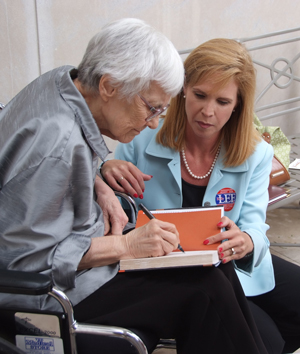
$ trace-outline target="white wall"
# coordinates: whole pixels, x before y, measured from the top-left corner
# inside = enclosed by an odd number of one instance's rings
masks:
[[[134,17],[142,19],[161,31],[170,38],[178,50],[192,48],[209,39],[216,37],[238,38],[254,36],[276,31],[299,27],[300,1],[292,0],[143,0],[0,0],[0,102],[6,103],[25,86],[39,75],[55,67],[66,64],[77,65],[80,61],[89,39],[107,22],[124,17]],[[288,123],[286,133],[300,131],[300,125]]]

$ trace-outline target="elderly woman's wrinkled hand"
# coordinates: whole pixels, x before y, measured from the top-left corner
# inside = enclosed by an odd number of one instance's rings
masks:
[[[174,224],[155,219],[149,221],[146,225],[140,227],[132,231],[125,235],[126,239],[126,243],[128,250],[128,257],[131,258],[152,257],[163,256],[171,252],[176,249],[179,243],[179,234]]]
[[[105,227],[104,234],[105,235],[109,234],[122,235],[123,230],[128,221],[128,218],[121,205],[118,199],[115,195],[113,191],[100,177],[96,176],[95,183],[95,191],[97,195],[97,202],[100,206],[103,212],[104,222]]]
[[[218,249],[219,257],[222,263],[227,263],[232,260],[238,260],[243,258],[247,254],[251,253],[254,247],[253,242],[250,236],[246,233],[241,231],[237,225],[231,220],[227,217],[222,217],[220,221],[217,225],[220,229],[224,228],[226,230],[214,236],[208,238],[204,242],[204,244],[212,244],[218,242],[222,242]]]
[[[108,184],[115,190],[120,192],[124,192],[131,195],[135,198],[143,199],[143,193],[145,189],[144,181],[149,181],[152,177],[151,175],[147,175],[142,172],[135,166],[130,162],[114,159],[116,160],[109,160],[104,163],[101,168],[101,174]]]

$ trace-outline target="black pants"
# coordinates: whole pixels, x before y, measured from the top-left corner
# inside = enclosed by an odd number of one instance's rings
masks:
[[[149,352],[153,351],[160,338],[176,338],[178,354],[208,353],[212,354],[217,353],[259,354],[267,353],[259,334],[241,286],[231,263],[217,267],[196,267],[120,273],[106,284],[79,304],[74,307],[75,317],[78,321],[92,323],[105,324],[126,327],[140,335],[147,345]],[[117,353],[124,353],[118,349]]]
[[[275,286],[274,290],[262,295],[248,298],[250,303],[250,307],[254,318],[265,345],[269,353],[292,353],[300,347],[300,267],[275,256],[272,256],[275,278]]]

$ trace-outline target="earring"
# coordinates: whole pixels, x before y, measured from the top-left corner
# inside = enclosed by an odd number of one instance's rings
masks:
[[[184,94],[183,96],[184,100],[186,97]]]

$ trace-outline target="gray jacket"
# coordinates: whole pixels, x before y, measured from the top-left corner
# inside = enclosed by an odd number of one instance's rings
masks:
[[[118,270],[118,264],[78,272],[77,267],[84,253],[89,249],[92,237],[103,236],[104,228],[102,210],[95,201],[94,190],[94,181],[99,157],[103,160],[109,151],[85,101],[73,83],[70,74],[72,67],[64,66],[51,71],[41,76],[26,87],[12,100],[0,114],[0,268],[38,272],[49,275],[52,279],[54,284],[65,292],[74,305],[88,296],[114,276]],[[48,297],[23,297],[1,295],[0,302],[8,305],[16,303],[17,299],[36,308],[56,308]]]

